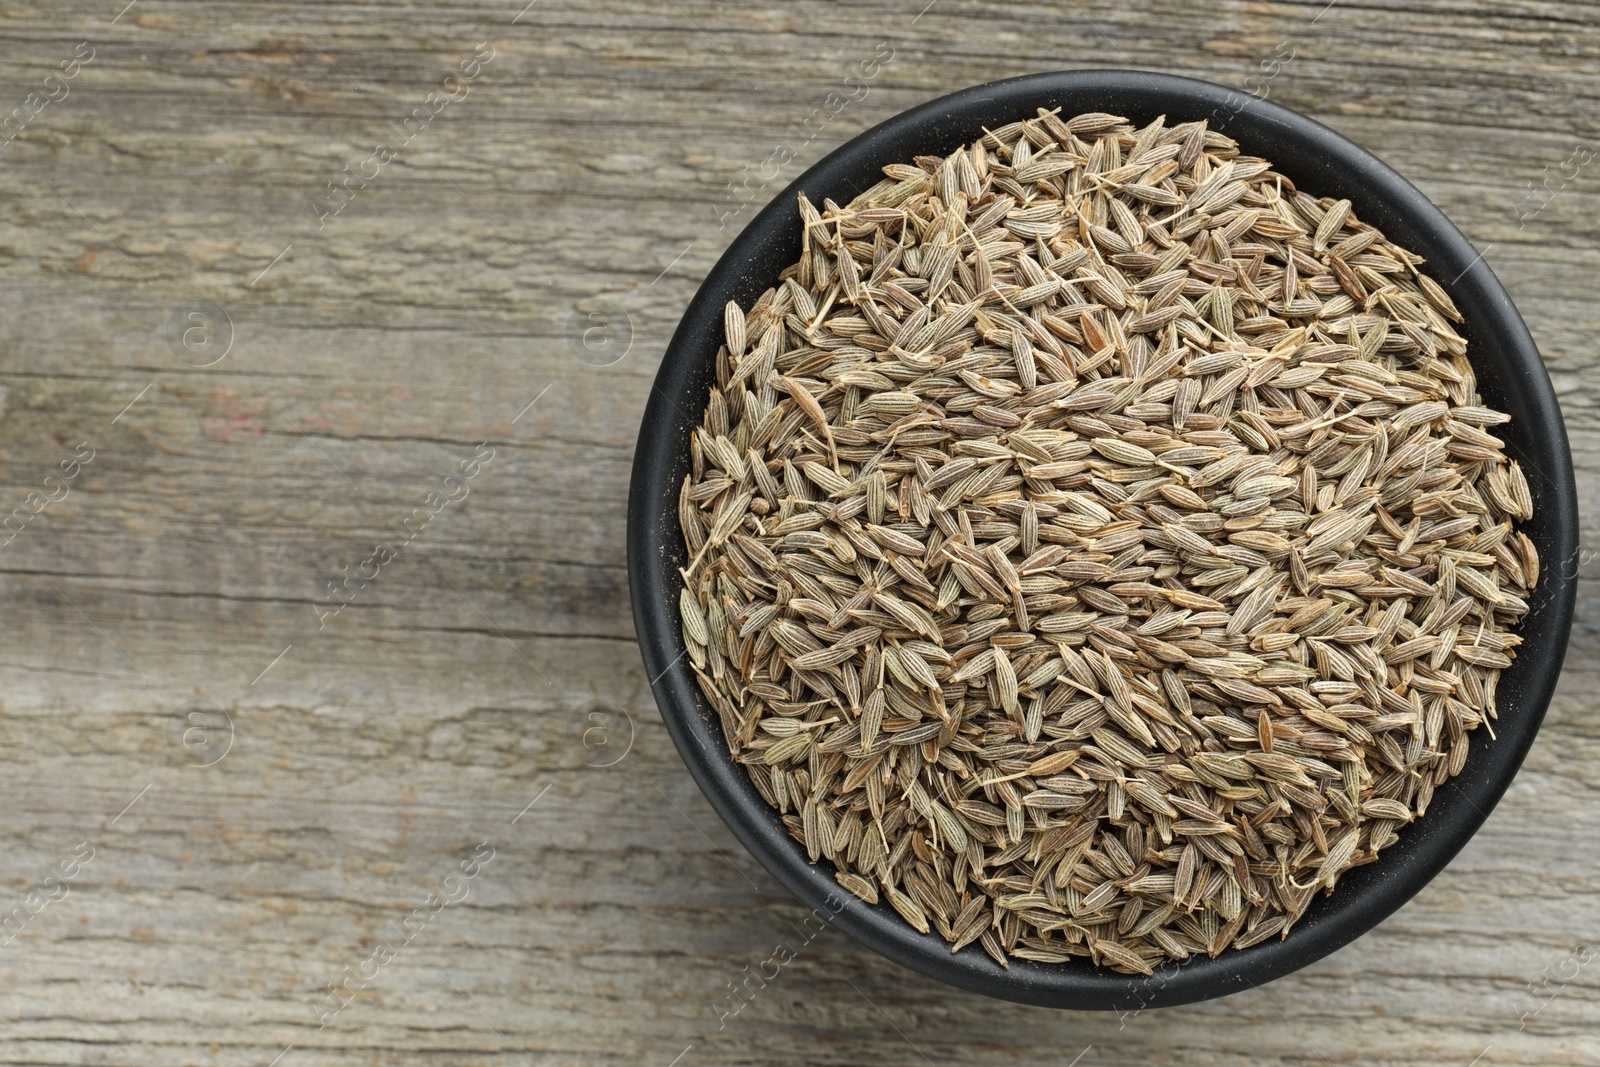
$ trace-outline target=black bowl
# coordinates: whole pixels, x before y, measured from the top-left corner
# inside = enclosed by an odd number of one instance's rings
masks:
[[[1308,965],[1368,931],[1418,892],[1467,842],[1508,787],[1536,734],[1560,672],[1575,602],[1577,536],[1576,493],[1567,438],[1549,378],[1523,321],[1482,257],[1431,202],[1384,163],[1338,134],[1299,113],[1210,83],[1136,71],[1087,70],[1030,75],[970,88],[914,108],[858,136],[823,159],[772,200],[732,243],[693,298],[664,356],[640,429],[629,499],[628,552],[633,609],[645,666],[664,720],[688,767],[717,812],[756,858],[807,904],[861,942],[893,960],[943,981],[998,998],[1043,1006],[1124,1011],[1194,1002],[1243,990]],[[1143,124],[1164,113],[1174,123],[1206,118],[1313,195],[1350,198],[1358,215],[1402,246],[1421,255],[1467,319],[1462,329],[1485,402],[1514,416],[1500,434],[1528,474],[1536,512],[1529,531],[1546,566],[1520,631],[1527,640],[1499,685],[1498,739],[1476,733],[1463,772],[1437,790],[1427,815],[1406,829],[1375,863],[1347,872],[1331,896],[1319,896],[1286,939],[1162,966],[1149,978],[1118,974],[1087,963],[1048,965],[1016,960],[1004,970],[974,944],[955,955],[938,935],[919,935],[885,904],[870,906],[838,887],[830,864],[813,865],[729,755],[716,714],[703,703],[687,663],[677,610],[685,548],[675,515],[678,489],[688,469],[688,437],[704,408],[722,334],[722,308],[730,298],[747,308],[799,254],[798,190],[844,203],[879,180],[881,166],[925,154],[947,154],[992,128],[1033,116],[1040,106],[1075,113],[1104,110]]]

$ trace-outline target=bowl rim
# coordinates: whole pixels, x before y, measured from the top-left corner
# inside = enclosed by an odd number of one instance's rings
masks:
[[[627,550],[633,616],[647,677],[669,733],[700,789],[744,846],[801,901],[863,944],[909,968],[963,989],[1024,1004],[1125,1013],[1204,1000],[1254,987],[1320,959],[1365,933],[1420,891],[1471,838],[1508,787],[1537,733],[1561,670],[1574,607],[1578,531],[1575,481],[1565,429],[1547,372],[1523,321],[1484,259],[1437,207],[1389,166],[1335,131],[1289,108],[1205,81],[1146,71],[1093,69],[1038,73],[976,85],[913,107],[848,140],[787,185],[730,243],[690,302],[662,358],[640,427],[629,492]],[[1141,124],[1162,113],[1175,123],[1204,117],[1316,196],[1349,196],[1358,215],[1407,249],[1420,253],[1468,319],[1461,326],[1485,401],[1513,414],[1508,450],[1529,472],[1538,520],[1526,528],[1545,562],[1515,664],[1502,675],[1496,741],[1478,731],[1462,773],[1438,788],[1428,814],[1405,828],[1375,863],[1347,872],[1332,896],[1320,895],[1285,939],[1162,965],[1149,977],[1124,975],[1086,963],[1040,964],[1016,959],[1004,970],[974,944],[954,955],[938,934],[920,935],[884,904],[868,905],[835,883],[831,863],[813,864],[728,755],[717,716],[703,703],[686,657],[676,609],[684,549],[676,518],[677,487],[686,469],[686,437],[703,410],[727,299],[748,306],[798,254],[797,191],[844,202],[879,179],[881,166],[920,154],[945,154],[1005,122],[1033,116],[1037,107],[1117,113]]]

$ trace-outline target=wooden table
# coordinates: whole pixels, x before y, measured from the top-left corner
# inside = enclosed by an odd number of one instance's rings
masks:
[[[722,827],[687,775],[653,706],[632,634],[623,558],[625,492],[636,428],[662,348],[699,279],[761,202],[836,144],[907,107],[971,83],[1084,64],[1160,69],[1253,88],[1328,123],[1387,159],[1438,203],[1482,250],[1526,315],[1562,397],[1587,503],[1600,463],[1594,361],[1600,166],[1593,157],[1600,10],[1574,4],[1191,3],[1018,5],[969,0],[709,4],[702,0],[436,0],[432,3],[16,0],[0,14],[0,444],[7,636],[0,657],[4,897],[12,911],[0,951],[0,1062],[24,1064],[1004,1064],[1592,1064],[1600,1061],[1596,825],[1600,823],[1600,607],[1586,579],[1565,678],[1528,764],[1484,831],[1417,899],[1355,945],[1265,989],[1193,1007],[1128,1016],[1077,1016],[992,1002],[921,978],[828,931],[721,1028],[715,1006],[803,912]]]

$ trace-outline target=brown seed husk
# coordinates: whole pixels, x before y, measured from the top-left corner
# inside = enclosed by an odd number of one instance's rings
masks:
[[[691,553],[682,608],[689,659],[735,757],[815,862],[831,862],[842,886],[960,949],[974,942],[998,960],[1087,961],[1128,973],[1286,935],[1316,894],[1379,853],[1464,763],[1470,731],[1495,715],[1495,683],[1514,658],[1538,557],[1515,525],[1533,514],[1528,483],[1487,428],[1507,419],[1482,405],[1451,300],[1413,256],[1361,221],[1349,201],[1318,200],[1202,124],[1134,128],[1119,116],[1040,113],[950,155],[886,167],[884,180],[847,205],[801,203],[804,254],[746,313],[730,305],[725,346],[678,510]]]

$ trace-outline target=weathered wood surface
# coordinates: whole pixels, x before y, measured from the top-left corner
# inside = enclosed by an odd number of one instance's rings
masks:
[[[21,106],[26,125],[0,152],[0,515],[62,492],[0,551],[7,624],[0,652],[0,910],[39,904],[0,950],[0,1062],[25,1064],[645,1064],[792,1063],[1591,1064],[1600,1061],[1600,861],[1599,600],[1587,582],[1562,687],[1529,763],[1485,830],[1419,898],[1355,945],[1268,988],[1198,1006],[1126,1017],[1074,1016],[989,1002],[901,970],[830,930],[721,1029],[715,1007],[803,912],[734,842],[688,779],[651,701],[631,632],[622,555],[625,490],[635,430],[662,348],[696,283],[756,205],[835,144],[909,106],[977,81],[1072,65],[1130,65],[1255,86],[1339,129],[1395,164],[1453,217],[1514,294],[1561,390],[1590,519],[1600,461],[1594,342],[1600,164],[1581,166],[1538,214],[1524,192],[1595,141],[1600,8],[1570,3],[993,3],[971,0],[713,5],[701,0],[442,0],[432,3],[18,0],[0,11],[0,117]],[[494,54],[392,160],[365,161],[482,41]],[[463,462],[477,474],[392,560],[363,564]],[[232,349],[209,367],[228,331],[169,344],[169,314],[201,300],[227,309]],[[802,125],[882,41],[894,52],[863,98]],[[412,940],[383,965],[365,963],[434,889],[466,898],[411,926]],[[580,361],[568,339],[595,309],[612,313],[613,347]],[[365,990],[319,1029],[325,984],[377,967]],[[346,169],[375,175],[321,229],[315,208]],[[330,580],[378,572],[333,618]],[[794,159],[763,190],[761,166],[781,146]],[[58,475],[81,441],[94,453],[69,482]],[[753,207],[722,219],[745,176]],[[1293,48],[1294,59],[1266,81],[1259,63]],[[60,79],[83,41],[94,57]],[[476,878],[446,882],[477,854]]]

